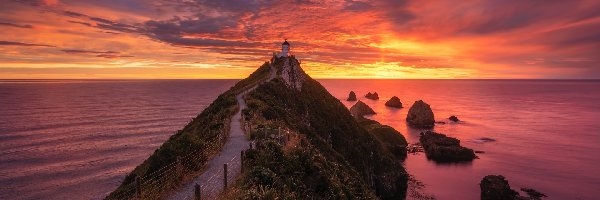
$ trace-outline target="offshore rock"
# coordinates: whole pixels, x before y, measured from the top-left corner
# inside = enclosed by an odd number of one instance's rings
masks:
[[[376,114],[376,112],[366,104],[364,102],[360,101],[359,101],[349,109],[352,115],[357,116],[367,115]]]
[[[366,94],[365,97],[365,98],[373,100],[378,100],[379,98],[378,94],[377,92],[371,93],[370,92]]]
[[[403,106],[399,98],[395,96],[394,96],[384,104],[389,107],[399,108],[403,108]]]
[[[508,181],[501,175],[489,175],[484,177],[480,183],[481,195],[481,200],[508,200],[521,199],[518,193],[510,188]]]
[[[451,137],[447,137],[446,135],[430,131],[426,131],[428,132],[421,133],[419,140],[423,147],[428,159],[431,159],[437,162],[452,162],[471,161],[476,158],[476,156],[473,150],[460,145],[460,140]]]
[[[349,95],[348,96],[347,101],[355,101],[357,100],[356,95],[354,91],[350,91]]]
[[[419,128],[429,128],[433,127],[435,122],[434,118],[434,114],[429,105],[421,100],[417,100],[411,107],[408,112],[406,120],[410,126],[416,127]]]
[[[529,197],[529,199],[535,200],[539,200],[545,197],[547,197],[548,196],[534,189],[530,188],[521,188],[521,191],[526,192]]]
[[[455,116],[453,115],[448,118],[448,119],[454,122],[456,122],[461,121]]]

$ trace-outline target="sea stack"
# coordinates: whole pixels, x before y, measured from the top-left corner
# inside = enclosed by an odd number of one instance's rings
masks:
[[[377,92],[371,93],[370,92],[366,94],[365,97],[365,98],[373,100],[378,100],[379,98],[378,94]]]
[[[403,106],[399,98],[395,96],[394,96],[384,104],[389,107],[399,108],[403,108]]]
[[[473,150],[460,145],[460,140],[455,138],[449,137],[443,134],[430,131],[426,131],[428,132],[421,133],[419,140],[423,147],[428,159],[431,159],[437,162],[452,162],[471,161],[476,158],[476,156]]]
[[[416,127],[419,128],[429,128],[433,127],[435,122],[434,118],[434,114],[430,107],[430,105],[426,103],[421,100],[417,100],[411,107],[408,112],[406,120],[410,126]]]
[[[356,95],[354,91],[350,91],[349,95],[348,96],[347,101],[355,101],[357,100]]]
[[[518,199],[519,196],[517,192],[511,189],[509,184],[507,180],[501,175],[489,175],[484,177],[480,183],[481,195],[481,200],[499,200]]]
[[[456,122],[461,121],[455,116],[453,115],[448,118],[450,121]]]
[[[375,111],[366,104],[363,102],[359,100],[356,104],[351,107],[350,110],[351,114],[355,116],[360,116],[365,115],[376,114]]]

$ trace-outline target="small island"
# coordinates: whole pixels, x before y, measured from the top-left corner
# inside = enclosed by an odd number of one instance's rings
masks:
[[[357,99],[356,95],[354,91],[350,91],[349,95],[348,96],[347,101],[356,101]]]
[[[460,140],[455,138],[449,137],[443,134],[431,131],[421,132],[419,140],[423,147],[428,159],[431,159],[437,162],[452,162],[471,161],[476,158],[476,156],[473,150],[460,145]]]
[[[406,120],[410,126],[417,128],[431,128],[433,127],[435,122],[434,118],[434,114],[429,104],[428,104],[421,100],[418,100],[413,104],[409,110]]]
[[[388,107],[399,108],[403,108],[403,106],[400,100],[397,96],[394,96],[384,104]]]
[[[516,191],[511,188],[508,182],[503,175],[488,175],[483,178],[480,183],[481,196],[481,200],[539,200],[548,196],[534,189],[528,188],[521,188],[521,191],[525,192],[529,197],[522,196]]]
[[[369,115],[376,114],[376,112],[366,104],[364,102],[360,101],[359,101],[353,105],[350,109],[351,114],[355,116]]]
[[[365,98],[373,100],[378,100],[379,98],[379,96],[377,92],[371,93],[370,92],[366,94],[365,97]]]

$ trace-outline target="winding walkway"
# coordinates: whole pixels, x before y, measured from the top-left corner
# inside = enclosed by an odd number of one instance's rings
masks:
[[[241,164],[240,159],[241,151],[248,149],[250,141],[246,138],[241,124],[242,114],[241,115],[242,110],[246,108],[246,103],[243,97],[249,92],[254,90],[257,86],[253,86],[247,90],[237,95],[236,98],[239,108],[237,112],[232,116],[229,133],[229,136],[220,153],[207,162],[205,171],[191,182],[187,184],[178,191],[169,196],[167,199],[173,200],[194,199],[195,185],[197,183],[201,185],[201,189],[202,199],[215,199],[222,192],[224,184],[223,182],[224,170],[223,164],[228,163],[228,171],[227,175],[228,179],[228,185],[230,185],[241,170]],[[269,78],[265,81],[271,81],[276,75],[276,70],[272,65]]]

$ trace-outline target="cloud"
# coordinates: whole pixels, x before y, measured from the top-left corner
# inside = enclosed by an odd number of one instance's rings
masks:
[[[373,8],[374,7],[370,4],[366,2],[350,0],[346,0],[344,7],[344,10],[355,11],[367,11]]]
[[[72,20],[67,20],[67,22],[79,24],[87,26],[101,29],[109,31],[114,31],[131,33],[135,33],[139,32],[138,28],[137,26],[123,23],[121,23],[99,17],[95,17],[80,13],[71,11],[62,11],[61,14],[68,17],[78,18],[83,20],[87,20],[91,22],[74,21]]]
[[[0,26],[6,26],[20,28],[33,28],[33,26],[31,25],[26,24],[24,25],[17,24],[4,22],[0,22]]]
[[[110,51],[93,51],[89,50],[69,49],[64,49],[60,51],[62,51],[66,53],[73,54],[77,54],[92,55],[97,57],[106,58],[125,58],[134,57],[130,55],[125,55],[120,52]]]
[[[16,2],[24,3],[33,6],[52,6],[56,5],[60,3],[58,0],[16,0]]]
[[[86,1],[65,0],[51,2],[28,0],[20,0],[19,3],[9,2],[0,9],[0,26],[6,27],[0,31],[5,41],[47,41],[60,46],[63,51],[51,51],[41,48],[14,48],[10,51],[23,60],[29,55],[41,55],[74,62],[92,57],[119,58],[132,62],[140,60],[154,61],[165,67],[169,62],[186,63],[224,64],[247,67],[268,58],[271,52],[279,50],[282,39],[287,38],[292,42],[292,52],[307,63],[307,71],[318,74],[359,74],[354,66],[372,64],[374,70],[390,70],[384,67],[378,68],[373,63],[398,63],[394,65],[410,66],[409,70],[424,68],[474,72],[471,76],[502,77],[581,77],[600,74],[600,64],[597,57],[600,53],[600,2],[592,0],[532,0],[528,1],[510,0],[430,1],[406,0],[339,0],[335,1],[297,0],[276,1],[272,0],[154,0],[150,1],[128,0]],[[4,46],[45,46],[33,43],[0,42]],[[109,49],[115,51],[88,51],[79,49]],[[186,52],[189,56],[173,56],[178,51]]]
[[[4,41],[0,41],[0,46],[23,46],[40,47],[54,47],[56,46],[41,44],[24,43],[18,42]]]

